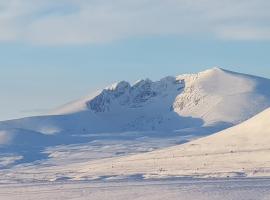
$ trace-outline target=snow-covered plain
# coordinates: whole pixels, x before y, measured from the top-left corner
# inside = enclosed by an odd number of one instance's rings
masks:
[[[267,199],[269,195],[269,181],[266,177],[270,177],[270,89],[270,80],[263,78],[232,72],[218,68],[214,68],[197,74],[183,75],[165,78],[155,82],[147,79],[139,81],[132,85],[125,81],[114,84],[94,94],[56,109],[47,115],[0,122],[0,199],[36,199],[39,194],[39,199],[126,199],[130,192],[138,199],[234,199]],[[255,179],[250,177],[264,177],[265,179]],[[225,191],[230,191],[229,195],[225,196]],[[252,184],[256,185],[256,190],[252,188]],[[229,180],[219,178],[230,178]]]
[[[270,179],[240,179],[192,180],[173,179],[175,180],[157,180],[143,181],[130,180],[127,182],[117,182],[113,181],[107,182],[70,182],[38,184],[30,184],[24,185],[20,184],[4,185],[0,185],[0,199],[7,200],[47,200],[49,199],[58,200],[125,200],[129,199],[136,200],[219,200],[270,200]]]

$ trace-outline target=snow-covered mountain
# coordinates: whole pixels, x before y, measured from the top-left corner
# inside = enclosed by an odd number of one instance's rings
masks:
[[[148,79],[139,81],[132,85],[125,81],[117,83],[100,91],[93,95],[62,107],[53,112],[51,115],[25,118],[21,119],[6,121],[0,123],[0,144],[5,144],[11,142],[16,135],[25,134],[27,133],[31,135],[41,134],[46,136],[58,134],[73,135],[95,133],[133,131],[171,131],[180,130],[186,128],[196,128],[208,126],[220,127],[220,129],[234,125],[246,120],[270,106],[270,80],[263,78],[233,72],[218,68],[214,68],[197,74],[183,75],[172,77],[167,77],[158,81],[154,82]]]
[[[171,111],[182,117],[193,117],[191,118],[202,120],[204,124],[209,124],[219,122],[233,123],[234,124],[245,120],[269,106],[270,91],[266,88],[269,88],[270,80],[253,76],[236,73],[219,68],[214,68],[197,74],[190,74],[173,77],[167,77],[155,83],[148,79],[139,81],[132,85],[125,81],[117,83],[92,96],[65,106],[54,112],[54,114],[60,114],[75,113],[79,111],[91,111],[97,114],[106,113],[114,113],[119,115],[123,109],[129,113],[133,113],[136,108],[143,108],[142,115],[148,115],[150,111],[163,120],[170,119],[164,116]],[[152,124],[154,128],[158,124]],[[139,129],[144,127],[136,127]]]
[[[74,179],[86,179],[95,175],[105,176],[118,175],[123,172],[127,175],[137,174],[152,175],[194,175],[198,174],[208,176],[209,174],[218,176],[237,174],[249,175],[253,173],[259,174],[260,169],[254,171],[254,167],[264,167],[263,170],[267,171],[269,162],[267,158],[268,132],[268,110],[247,122],[219,134],[179,146],[171,147],[203,136],[212,134],[241,123],[270,107],[270,79],[237,73],[218,68],[214,68],[197,74],[182,75],[174,77],[167,77],[158,81],[142,80],[132,84],[125,82],[120,82],[97,92],[92,95],[61,107],[46,116],[38,116],[0,122],[0,176],[6,180],[56,180],[64,176]],[[37,169],[40,173],[33,178],[33,173]],[[130,154],[139,154],[135,156],[128,157]],[[1,172],[1,168],[10,170]],[[164,147],[164,150],[153,151]],[[249,165],[250,160],[255,165]],[[102,160],[105,158],[112,158],[109,160]],[[117,158],[120,154],[122,158]],[[152,152],[145,154],[139,153]]]
[[[101,176],[107,175],[114,176],[127,176],[140,174],[146,177],[179,176],[194,176],[207,177],[212,176],[216,177],[239,176],[243,177],[248,176],[270,176],[270,108],[269,108],[256,116],[236,126],[210,136],[206,137],[184,144],[147,153],[118,158],[101,160],[82,165],[80,170],[76,169],[78,174],[82,177]]]

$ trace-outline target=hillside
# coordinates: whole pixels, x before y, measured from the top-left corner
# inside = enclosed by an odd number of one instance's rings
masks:
[[[184,144],[148,153],[120,158],[96,161],[83,166],[79,172],[83,177],[92,175],[99,176],[130,176],[136,174],[140,174],[146,177],[182,176],[217,177],[238,176],[242,177],[251,176],[270,176],[270,126],[269,122],[270,116],[270,108],[241,124],[210,136],[206,137]]]

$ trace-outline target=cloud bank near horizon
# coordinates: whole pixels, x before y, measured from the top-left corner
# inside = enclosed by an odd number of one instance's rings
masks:
[[[137,37],[162,36],[188,36],[223,39],[226,40],[270,40],[270,1],[266,0],[228,0],[224,1],[218,0],[115,0],[35,0],[4,0],[0,2],[0,42],[22,42],[40,45],[64,45],[69,44],[73,45],[103,43]]]

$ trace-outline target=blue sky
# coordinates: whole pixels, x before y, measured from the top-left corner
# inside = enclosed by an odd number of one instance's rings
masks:
[[[132,81],[148,77],[155,80],[168,75],[174,75],[201,71],[214,66],[219,66],[230,70],[253,74],[270,78],[269,55],[270,49],[269,2],[265,0],[248,1],[236,0],[221,1],[207,0],[170,0],[166,1],[156,0],[143,0],[131,1],[118,0],[114,1],[108,0],[93,0],[89,1],[81,0],[52,1],[16,0],[5,0],[0,2],[1,11],[0,16],[0,86],[1,96],[0,106],[1,110],[0,120],[9,119],[38,114],[90,93],[97,88],[101,88],[115,81],[124,80]]]

